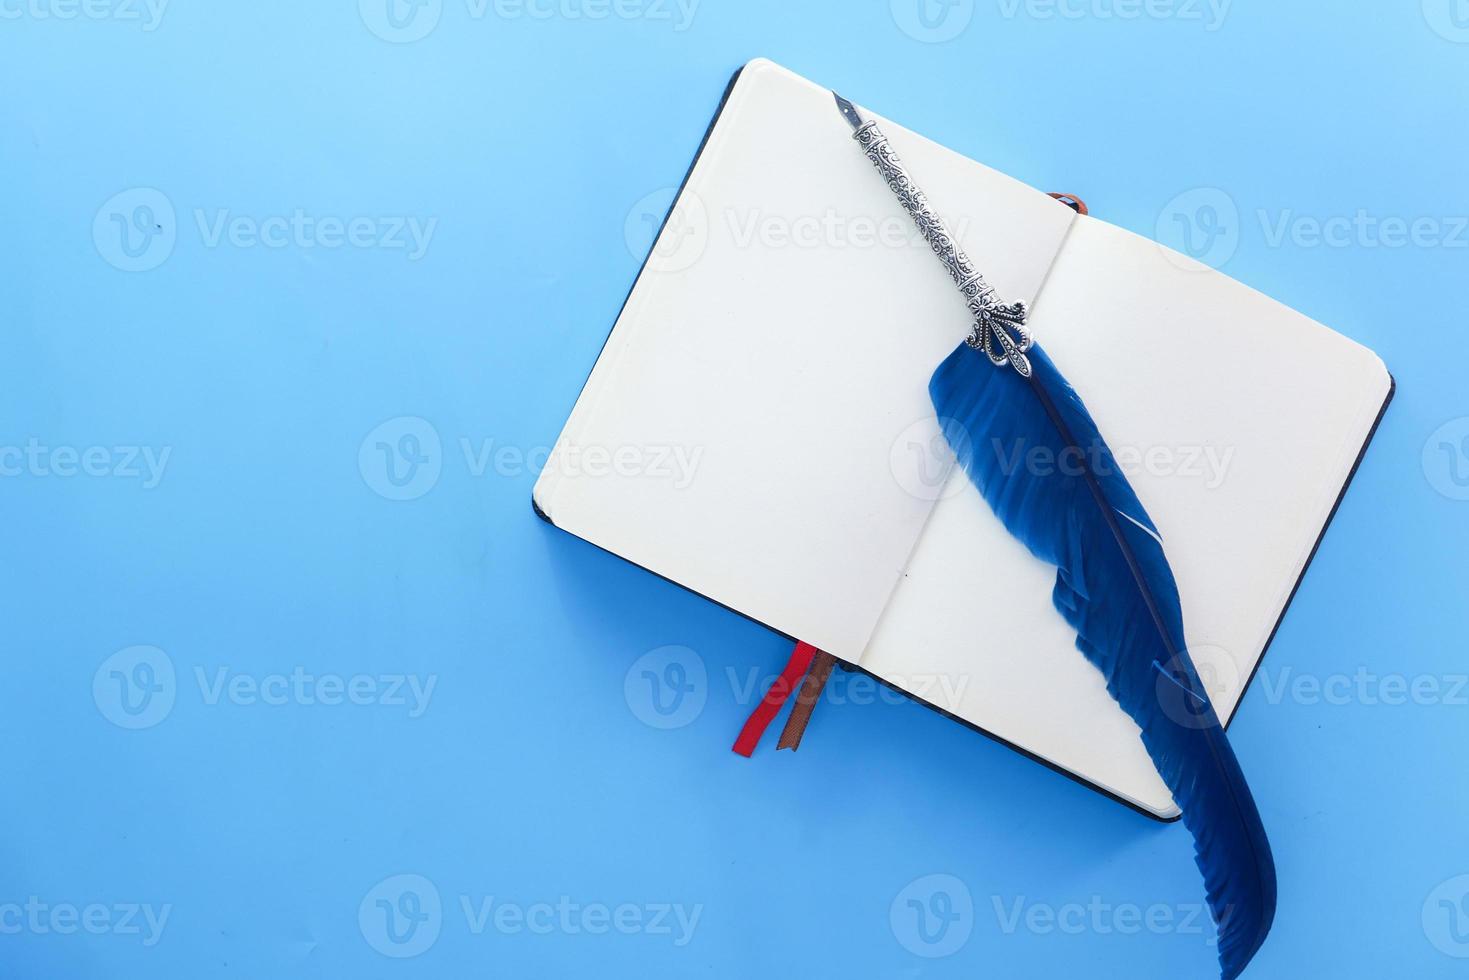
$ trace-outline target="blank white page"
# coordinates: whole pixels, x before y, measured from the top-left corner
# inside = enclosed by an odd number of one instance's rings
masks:
[[[1113,452],[1138,458],[1125,471],[1161,534],[1180,589],[1188,645],[1222,718],[1230,718],[1391,390],[1391,378],[1376,354],[1214,270],[1105,222],[1082,217],[1074,225],[1033,313],[1034,335],[1081,394]],[[1050,602],[1056,570],[1034,558],[1008,534],[963,473],[954,472],[862,661],[862,666],[911,689],[939,675],[958,696],[938,705],[985,730],[1162,817],[1177,815],[1174,803],[1143,749],[1137,728],[1107,694],[1102,677],[1074,647],[1074,635]],[[975,451],[995,451],[978,433]]]
[[[906,438],[938,435],[926,389],[931,371],[970,330],[964,300],[854,140],[829,92],[763,60],[745,67],[612,334],[535,491],[536,503],[555,525],[777,629],[855,662],[862,653],[933,505],[919,458],[905,452]],[[914,173],[945,210],[953,230],[1004,296],[1029,301],[1036,295],[1075,216],[1069,209],[1026,186],[883,120]],[[690,480],[653,463],[668,449],[697,461]]]

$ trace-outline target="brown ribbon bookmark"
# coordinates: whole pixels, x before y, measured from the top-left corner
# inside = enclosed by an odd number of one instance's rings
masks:
[[[834,657],[822,651],[817,651],[803,680],[794,705],[778,742],[777,749],[797,750],[818,701],[836,662]]]
[[[1078,213],[1082,215],[1089,215],[1089,209],[1083,200],[1075,195],[1058,193],[1050,193],[1049,196],[1071,207]]]

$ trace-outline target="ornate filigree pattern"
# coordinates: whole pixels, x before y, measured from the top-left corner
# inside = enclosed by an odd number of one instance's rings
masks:
[[[1031,347],[1032,339],[1026,328],[1027,311],[1023,303],[1000,304],[993,288],[977,270],[921,190],[912,179],[888,140],[874,121],[868,120],[855,127],[853,136],[915,223],[932,250],[943,263],[963,295],[976,321],[966,344],[986,354],[996,366],[1011,364],[1026,378],[1032,373],[1029,361],[1023,354]]]

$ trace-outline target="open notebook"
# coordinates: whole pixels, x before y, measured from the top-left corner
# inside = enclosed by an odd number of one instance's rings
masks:
[[[1149,814],[1168,819],[1178,814],[1131,721],[1112,699],[1050,600],[1056,569],[1032,557],[1004,528],[950,457],[928,396],[929,376],[971,329],[964,300],[853,140],[828,91],[762,59],[739,72],[533,493],[537,509],[556,526],[875,675]],[[1065,205],[863,109],[876,120],[998,295],[1030,305],[1033,333],[1080,393],[1163,537],[1181,592],[1188,643],[1222,719],[1232,715],[1392,391],[1392,379],[1374,353],[1213,270]],[[695,464],[682,469],[639,464],[674,451]],[[594,454],[624,465],[587,466]],[[978,445],[975,451],[1012,452],[1014,447]]]

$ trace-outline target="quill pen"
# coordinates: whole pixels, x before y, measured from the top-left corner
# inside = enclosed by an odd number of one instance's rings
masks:
[[[940,423],[963,468],[1004,525],[1038,557],[1058,567],[1053,604],[1077,633],[1077,647],[1104,675],[1109,693],[1139,726],[1145,748],[1172,795],[1195,842],[1195,853],[1219,935],[1219,956],[1223,980],[1237,978],[1264,942],[1277,906],[1274,863],[1260,816],[1229,742],[1186,649],[1180,597],[1159,533],[1116,463],[1080,398],[1028,332],[1025,305],[1001,303],[911,178],[875,121],[864,119],[853,104],[836,95],[838,109],[852,127],[854,139],[888,184],[960,289],[975,320],[971,335],[940,365],[930,381],[930,392]],[[981,435],[998,444],[1048,447],[1058,459],[1074,457],[1079,465],[1037,474],[1005,465],[1001,454],[976,451]]]

